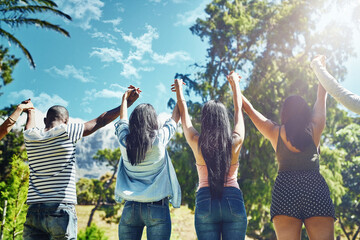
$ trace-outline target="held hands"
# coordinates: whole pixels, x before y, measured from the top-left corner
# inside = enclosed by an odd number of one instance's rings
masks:
[[[127,100],[127,107],[129,107],[138,99],[140,94],[142,91],[138,88],[132,85],[131,84],[128,88],[128,90],[124,93],[123,97],[123,101],[126,100]]]
[[[28,110],[32,110],[35,109],[32,102],[31,101],[30,97],[29,99],[22,101],[21,104],[18,105],[18,109],[19,108],[24,112],[28,112]]]
[[[319,61],[320,61],[323,67],[326,67],[326,57],[323,55],[318,55],[312,60],[312,62]]]
[[[234,84],[235,83],[240,82],[241,76],[237,73],[236,73],[233,71],[231,71],[229,75],[226,76],[226,77],[230,84]]]
[[[182,85],[186,85],[183,81],[182,79],[175,79],[174,82],[175,83],[171,85],[171,91],[174,92],[182,92]]]

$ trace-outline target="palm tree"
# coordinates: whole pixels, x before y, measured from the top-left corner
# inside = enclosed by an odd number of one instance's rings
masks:
[[[64,29],[57,25],[51,23],[45,20],[38,19],[38,14],[45,13],[51,13],[69,20],[71,20],[70,16],[57,9],[56,3],[50,0],[0,0],[0,15],[2,16],[0,19],[0,36],[5,38],[11,43],[19,47],[22,51],[29,61],[31,66],[35,69],[35,63],[30,53],[24,45],[13,34],[8,31],[4,29],[4,25],[13,28],[17,28],[23,25],[36,25],[34,26],[56,31],[66,36],[66,37],[70,37],[69,33]],[[0,72],[2,71],[0,68]]]

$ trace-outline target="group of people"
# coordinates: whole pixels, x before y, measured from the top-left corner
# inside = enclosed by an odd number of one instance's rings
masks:
[[[160,128],[155,109],[149,104],[140,104],[133,111],[128,119],[127,108],[133,104],[139,96],[141,90],[131,85],[124,94],[120,106],[104,113],[92,120],[84,123],[69,123],[69,114],[65,107],[56,105],[47,110],[44,129],[36,128],[34,110],[31,100],[27,100],[20,104],[17,109],[0,127],[1,138],[8,133],[22,111],[27,112],[27,120],[24,133],[25,144],[28,156],[30,172],[27,203],[29,207],[24,228],[23,236],[25,240],[40,239],[76,239],[77,231],[75,169],[75,153],[77,141],[120,117],[115,124],[115,133],[120,143],[121,157],[118,168],[115,192],[115,199],[119,202],[126,200],[119,225],[119,239],[140,239],[145,225],[148,239],[170,239],[171,225],[169,203],[176,208],[180,207],[181,199],[181,192],[176,173],[166,148],[176,130],[177,123],[181,120],[184,135],[195,157],[199,181],[196,197],[195,212],[195,228],[198,239],[245,239],[247,219],[243,195],[237,181],[239,162],[239,156],[245,134],[243,111],[248,115],[256,127],[274,148],[279,168],[277,177],[272,192],[271,217],[278,239],[300,239],[303,222],[310,239],[333,239],[335,214],[328,186],[319,172],[319,147],[321,135],[325,126],[327,89],[336,99],[355,112],[360,113],[360,98],[340,86],[326,69],[324,56],[318,56],[312,61],[311,65],[320,82],[314,106],[312,110],[301,96],[291,96],[285,99],[281,112],[281,123],[277,124],[257,111],[240,91],[239,82],[241,77],[233,71],[227,77],[233,93],[234,115],[234,122],[232,130],[226,107],[218,100],[211,100],[204,104],[201,114],[201,129],[200,134],[192,125],[183,92],[183,81],[176,78],[170,89],[176,93],[177,103],[170,118]]]

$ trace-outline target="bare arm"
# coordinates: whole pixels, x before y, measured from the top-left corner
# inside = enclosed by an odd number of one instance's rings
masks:
[[[180,113],[179,108],[177,103],[174,108],[172,113],[172,117],[171,117],[177,124],[180,119]]]
[[[16,109],[4,122],[0,127],[0,140],[6,135],[10,132],[13,127],[23,111],[27,111],[30,109],[34,109],[33,105],[29,99],[24,101],[20,104],[18,105]]]
[[[193,126],[189,116],[187,107],[185,99],[182,90],[183,81],[180,79],[175,79],[175,83],[172,86],[172,91],[176,91],[177,101],[177,103],[179,110],[181,118],[182,126],[185,136],[186,139],[188,143],[194,152],[197,152],[197,148],[198,142],[199,133],[197,131]]]
[[[124,106],[123,109],[127,110],[126,106],[128,107],[132,105],[136,100],[139,97],[140,89],[132,90],[136,87],[130,86],[130,90],[126,91],[128,92],[132,92],[126,97],[126,105],[123,98],[124,105],[123,104],[118,107],[106,112],[105,112],[98,117],[85,123],[84,126],[84,131],[83,135],[84,137],[89,135],[101,128],[105,126],[109,123],[116,119],[119,115],[121,111],[120,111],[122,106]]]
[[[243,108],[244,110],[250,118],[256,127],[262,134],[265,138],[269,139],[275,151],[276,151],[277,139],[278,135],[279,127],[270,120],[268,119],[255,109],[253,107],[249,101],[242,94]]]
[[[33,109],[29,109],[27,112],[27,121],[25,126],[25,130],[32,129],[30,128],[34,128],[36,127],[35,116],[35,110]]]
[[[227,78],[230,83],[232,90],[233,94],[234,112],[234,130],[233,141],[235,145],[237,145],[236,153],[238,153],[239,152],[244,139],[245,131],[244,121],[242,111],[242,102],[241,93],[239,85],[240,77],[239,75],[233,72],[231,72],[227,77]]]
[[[314,105],[313,109],[312,118],[311,122],[312,122],[313,135],[313,139],[316,146],[319,146],[320,142],[321,135],[325,127],[326,121],[326,105],[327,93],[326,91],[320,83],[318,86],[317,97],[317,99]]]

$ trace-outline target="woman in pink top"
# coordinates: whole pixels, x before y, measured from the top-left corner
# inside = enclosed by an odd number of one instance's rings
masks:
[[[232,72],[227,78],[230,83],[233,92],[234,110],[234,130],[231,129],[227,111],[225,107],[221,102],[212,100],[208,102],[203,106],[201,120],[201,134],[194,128],[191,122],[182,90],[183,81],[175,78],[175,82],[172,86],[172,90],[176,91],[177,99],[177,103],[180,111],[182,126],[186,139],[194,154],[199,177],[199,188],[196,195],[195,226],[198,239],[214,240],[219,239],[245,239],[247,223],[247,218],[242,193],[237,182],[238,159],[245,132],[244,127],[243,115],[241,110],[242,106],[241,94],[239,86],[240,77],[235,73]]]

